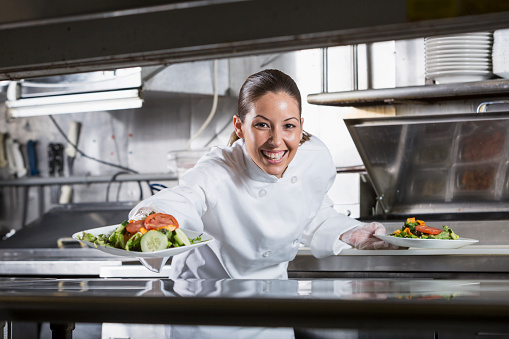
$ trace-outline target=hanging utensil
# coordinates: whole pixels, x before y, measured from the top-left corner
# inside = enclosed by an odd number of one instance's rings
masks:
[[[37,142],[33,140],[29,140],[26,147],[29,169],[29,175],[31,176],[35,176],[39,175],[39,171],[37,162],[36,145]]]
[[[67,137],[69,142],[65,148],[65,152],[67,157],[67,161],[69,174],[71,177],[73,174],[73,165],[77,152],[77,145],[79,140],[81,125],[82,124],[76,121],[72,121],[70,125],[68,135]]]
[[[63,145],[58,143],[50,143],[48,146],[48,162],[49,176],[63,175]],[[50,199],[52,203],[57,203],[60,199],[60,187],[53,185],[50,190]]]
[[[8,164],[5,151],[5,142],[6,134],[4,133],[0,133],[0,168],[3,168],[7,166]]]
[[[17,141],[7,137],[6,142],[7,162],[8,160],[9,170],[10,174],[14,175],[18,178],[22,178],[22,177],[26,176],[27,172],[25,165],[23,156],[21,152],[20,145]]]

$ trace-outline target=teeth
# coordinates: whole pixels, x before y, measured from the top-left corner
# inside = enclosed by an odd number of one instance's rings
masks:
[[[278,153],[270,152],[271,153],[263,151],[261,152],[268,158],[272,160],[278,160],[282,158],[284,156],[285,152],[276,152]]]

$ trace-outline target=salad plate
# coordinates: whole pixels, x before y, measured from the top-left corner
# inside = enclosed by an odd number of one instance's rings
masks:
[[[477,243],[480,240],[465,238],[460,238],[455,240],[447,239],[432,239],[410,238],[404,238],[396,237],[388,235],[374,235],[378,238],[385,241],[390,244],[402,247],[424,248],[435,249],[454,249],[459,248],[473,244]]]
[[[92,234],[96,237],[101,234],[111,234],[120,224],[113,225],[90,229],[78,232],[72,235],[72,238],[81,242],[92,248],[96,248],[106,253],[120,256],[136,258],[143,258],[147,259],[156,258],[168,258],[178,254],[183,253],[210,243],[215,240],[212,236],[202,232],[203,233],[182,229],[182,230],[189,239],[193,239],[201,235],[202,241],[191,245],[178,247],[152,252],[128,251],[122,249],[97,245],[91,242],[79,239],[83,232]]]

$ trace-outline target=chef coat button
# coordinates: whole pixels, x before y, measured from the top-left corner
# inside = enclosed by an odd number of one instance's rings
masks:
[[[267,193],[268,192],[264,189],[262,189],[258,192],[258,196],[260,197],[264,197]]]
[[[267,251],[263,253],[262,256],[265,257],[269,257],[271,253],[271,251]]]
[[[291,178],[291,183],[296,183],[298,181],[298,177],[294,176]]]

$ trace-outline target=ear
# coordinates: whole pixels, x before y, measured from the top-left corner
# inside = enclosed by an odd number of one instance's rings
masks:
[[[233,118],[233,122],[235,130],[235,132],[239,138],[243,138],[242,123],[242,122],[239,116],[238,115],[234,115]]]

